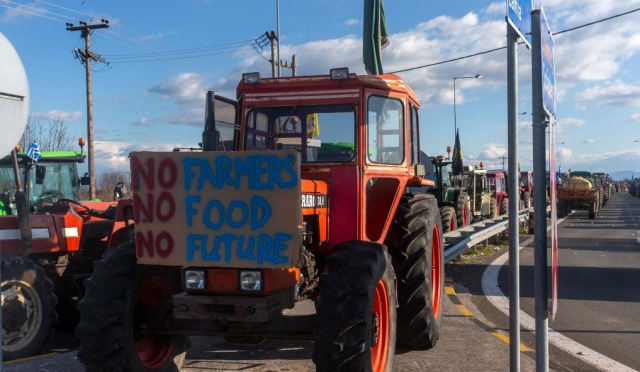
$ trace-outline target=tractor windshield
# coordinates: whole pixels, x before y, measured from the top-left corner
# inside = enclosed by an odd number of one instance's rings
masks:
[[[45,203],[53,203],[62,198],[78,200],[79,198],[75,166],[74,164],[66,163],[51,163],[47,162],[36,165],[30,165],[29,168],[28,184],[23,185],[28,193],[31,207],[38,211]],[[13,169],[11,165],[0,165],[0,188],[9,190],[12,195],[15,191],[15,179]],[[24,175],[24,166],[21,164],[21,174]]]
[[[255,108],[249,111],[246,120],[246,127],[245,148],[249,150],[266,149],[295,149],[301,152],[303,162],[348,162],[354,158],[355,150],[355,129],[356,113],[354,107],[350,105],[320,105],[318,106],[292,106]]]

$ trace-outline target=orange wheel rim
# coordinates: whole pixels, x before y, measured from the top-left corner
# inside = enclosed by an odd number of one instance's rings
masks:
[[[431,273],[432,295],[434,318],[438,318],[440,313],[441,299],[441,289],[443,284],[441,260],[442,261],[440,238],[440,233],[437,226],[434,226],[433,232],[432,251],[432,268]]]
[[[373,303],[372,326],[372,336],[371,359],[373,372],[383,372],[386,366],[388,356],[389,342],[389,305],[386,286],[383,280],[380,280],[376,287]],[[376,321],[377,323],[377,333],[376,330]]]
[[[136,353],[141,363],[148,369],[156,369],[161,367],[171,356],[173,349],[173,342],[175,338],[170,342],[156,338],[155,336],[148,335],[134,343]],[[136,307],[150,308],[159,306],[173,295],[173,290],[171,286],[164,278],[158,277],[151,277],[142,286],[138,294]]]
[[[455,230],[455,224],[454,219],[451,219],[450,222],[449,231],[451,231]]]

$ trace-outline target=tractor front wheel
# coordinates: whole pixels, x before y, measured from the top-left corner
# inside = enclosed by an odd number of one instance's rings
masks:
[[[2,323],[2,349],[4,361],[31,356],[42,352],[53,333],[53,326],[57,318],[55,310],[57,298],[53,291],[53,283],[46,275],[44,269],[32,261],[21,257],[9,254],[0,255],[2,275],[1,284]]]
[[[457,202],[457,211],[456,209],[457,225],[459,227],[465,227],[469,225],[471,220],[470,205],[470,197],[466,191],[461,191],[458,197]]]
[[[93,276],[85,281],[86,293],[79,305],[82,320],[76,330],[76,334],[81,342],[78,358],[86,367],[87,372],[101,371],[162,372],[178,372],[183,365],[188,347],[188,336],[156,335],[146,332],[159,326],[171,310],[171,296],[180,290],[180,281],[179,268],[167,267],[145,267],[136,265],[135,244],[125,243],[118,247],[109,249],[103,260],[96,262]]]
[[[402,197],[388,234],[386,243],[391,252],[398,283],[398,342],[404,346],[412,348],[427,349],[434,347],[438,339],[442,323],[444,303],[444,263],[442,227],[440,221],[436,200],[432,195],[407,194]]]
[[[502,201],[501,203],[500,210],[500,215],[508,215],[509,211],[509,199],[505,197]]]
[[[456,216],[456,212],[454,208],[450,206],[445,206],[440,209],[441,221],[442,223],[443,233],[445,233],[456,230],[458,227]]]
[[[316,324],[314,332],[315,342],[313,357],[317,372],[332,371],[340,372],[357,371],[392,372],[394,367],[396,326],[396,289],[391,259],[385,247],[378,243],[359,241],[350,241],[336,246],[333,252],[326,260],[325,272],[321,274],[319,284],[320,292],[315,304],[316,308]]]
[[[490,209],[490,218],[492,219],[498,217],[498,210],[497,201],[496,199],[492,197],[490,200],[490,205],[489,203]]]

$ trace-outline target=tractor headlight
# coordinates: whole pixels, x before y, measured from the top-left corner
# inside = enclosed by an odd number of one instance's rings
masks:
[[[253,72],[251,73],[246,73],[242,74],[242,79],[244,84],[255,84],[260,83],[260,73],[258,72]]]
[[[349,79],[349,71],[347,67],[342,67],[344,68],[340,68],[330,69],[330,74],[331,80],[344,80]]]
[[[240,291],[262,291],[262,271],[240,271]]]
[[[189,269],[185,271],[185,285],[186,289],[198,290],[205,289],[206,278],[204,270],[195,270]]]

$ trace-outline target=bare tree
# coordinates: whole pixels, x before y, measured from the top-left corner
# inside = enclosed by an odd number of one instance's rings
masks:
[[[99,175],[97,179],[97,190],[96,197],[103,201],[114,201],[114,189],[118,182],[123,182],[125,186],[126,190],[131,190],[130,183],[130,176],[128,172],[109,171]],[[125,198],[130,196],[129,193],[124,195]]]
[[[31,143],[36,140],[39,146],[40,151],[66,151],[74,149],[76,137],[68,133],[66,125],[62,119],[58,118],[50,119],[43,123],[38,117],[30,116],[24,132],[19,144],[22,151],[27,151]]]

